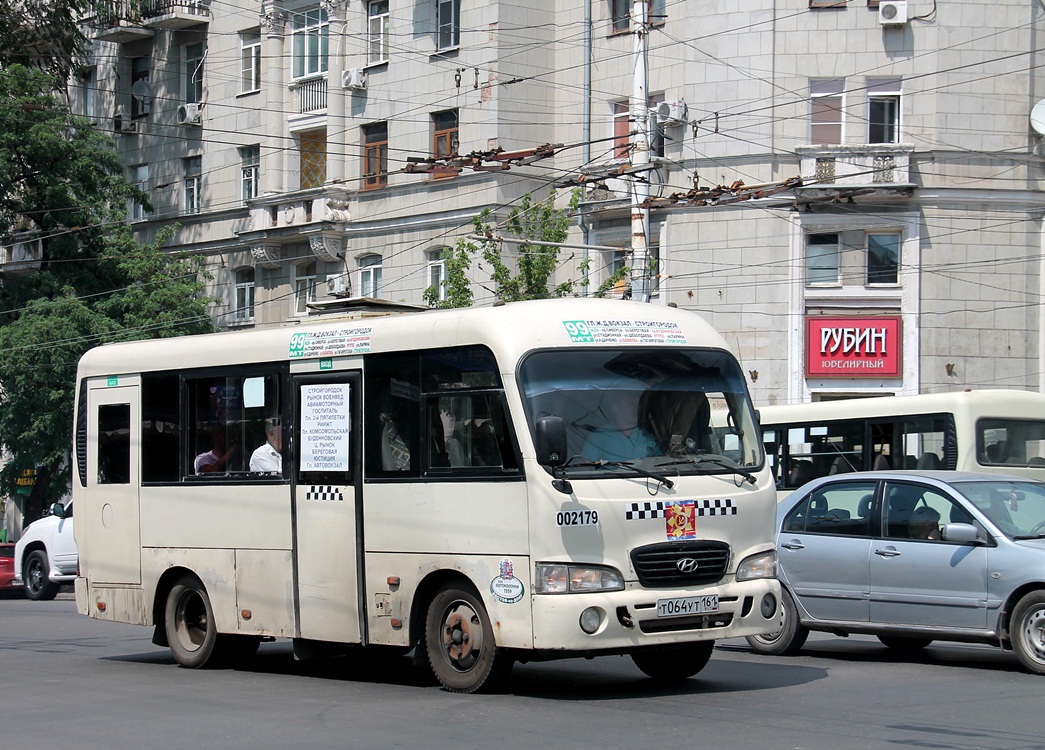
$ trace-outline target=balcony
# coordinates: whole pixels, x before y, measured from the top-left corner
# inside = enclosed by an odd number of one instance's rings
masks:
[[[249,224],[246,230],[237,232],[241,239],[253,246],[255,257],[264,268],[278,268],[281,262],[280,248],[286,244],[300,243],[303,237],[308,237],[312,251],[319,259],[333,262],[341,251],[338,226],[350,222],[349,201],[350,191],[342,187],[324,186],[290,193],[265,195],[250,202]]]
[[[12,244],[0,247],[0,272],[4,275],[24,275],[40,268],[42,260],[42,239],[25,236],[21,238],[16,238]]]
[[[93,6],[94,16],[88,23],[93,28],[92,39],[117,43],[125,43],[154,36],[155,29],[176,30],[207,23],[210,19],[210,0],[97,0]]]
[[[909,179],[909,159],[915,147],[905,144],[862,144],[858,145],[835,145],[801,146],[795,148],[801,159],[801,173],[804,185],[796,190],[802,195],[833,194],[842,196],[868,193],[883,194],[896,193],[909,194],[915,186]]]
[[[289,86],[291,97],[291,110],[293,114],[317,114],[327,111],[327,96],[328,86],[327,79],[325,75],[294,81]]]

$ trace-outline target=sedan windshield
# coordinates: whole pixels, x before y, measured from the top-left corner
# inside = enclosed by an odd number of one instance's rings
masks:
[[[1045,538],[1045,483],[1030,481],[992,481],[958,482],[953,483],[954,488],[968,498],[972,504],[991,520],[998,529],[1013,539]]]
[[[716,350],[640,349],[628,348],[536,352],[528,356],[520,367],[520,383],[526,403],[531,434],[537,420],[548,415],[562,418],[566,426],[571,475],[611,467],[617,472],[633,468],[673,475],[681,473],[747,473],[763,464],[763,450],[740,367],[728,353]]]

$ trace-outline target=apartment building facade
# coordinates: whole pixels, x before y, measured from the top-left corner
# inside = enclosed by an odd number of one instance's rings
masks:
[[[337,0],[232,4],[219,0],[146,0],[145,5],[103,7],[91,21],[92,63],[70,90],[75,109],[112,131],[130,176],[150,194],[152,211],[132,207],[131,222],[144,241],[177,223],[171,247],[205,254],[220,328],[292,325],[336,293],[421,305],[425,290],[444,279],[441,251],[471,232],[471,218],[487,207],[500,219],[524,196],[580,185],[584,195],[570,247],[563,251],[562,277],[588,277],[590,291],[630,259],[634,180],[648,180],[648,241],[654,261],[650,301],[698,311],[727,336],[746,369],[756,401],[769,404],[845,396],[998,387],[1045,391],[1045,292],[1041,139],[1030,113],[1045,94],[1037,69],[1045,9],[1027,0],[938,4],[920,0],[748,0],[706,3],[654,0],[644,25],[623,0],[497,2],[493,0]],[[637,69],[645,72],[651,169],[628,172],[638,121],[631,106]],[[477,305],[493,303],[487,272],[476,263],[472,270]],[[637,58],[635,30],[645,35]],[[531,157],[506,162],[504,153]]]

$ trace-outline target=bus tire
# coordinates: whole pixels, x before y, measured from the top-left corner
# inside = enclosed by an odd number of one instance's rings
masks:
[[[660,681],[678,681],[690,678],[699,673],[707,664],[711,657],[715,644],[714,640],[709,640],[661,648],[652,648],[632,653],[631,657],[635,665],[650,678]]]
[[[435,677],[446,690],[457,693],[489,692],[497,687],[512,669],[512,659],[506,649],[496,646],[490,619],[480,599],[473,591],[452,584],[443,588],[435,595],[427,611],[425,634],[425,644],[430,667]]]
[[[1013,612],[1010,628],[1010,636],[1013,649],[1022,666],[1026,671],[1040,675],[1045,674],[1045,590],[1029,592],[1018,602]]]
[[[788,590],[782,588],[780,604],[778,611],[779,619],[779,629],[766,633],[745,638],[753,650],[759,653],[767,655],[793,655],[799,652],[807,639],[809,631],[800,624],[796,606],[792,596]]]
[[[42,550],[35,550],[26,556],[23,568],[24,592],[28,599],[36,601],[49,601],[55,598],[61,586],[49,580],[49,567],[46,552]]]
[[[180,665],[187,668],[202,668],[210,662],[218,644],[218,636],[211,603],[204,587],[197,579],[191,576],[182,576],[169,591],[165,607],[165,627],[168,643],[173,656]]]

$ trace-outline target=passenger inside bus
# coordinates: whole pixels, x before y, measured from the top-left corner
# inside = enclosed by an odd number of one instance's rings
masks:
[[[661,454],[668,456],[675,456],[687,453],[694,454],[711,452],[709,436],[710,404],[706,395],[699,391],[676,391],[653,389],[642,392],[639,401],[640,424],[644,424],[656,442]]]
[[[604,391],[599,400],[595,416],[604,417],[596,423],[583,426],[587,433],[580,455],[591,461],[604,460],[621,461],[658,455],[658,447],[654,438],[640,422],[638,406],[639,402],[639,391],[635,390]]]
[[[225,429],[219,425],[215,425],[210,432],[212,448],[197,455],[194,462],[194,469],[197,474],[223,471],[226,467],[229,460],[236,450],[235,445],[226,448],[226,436]]]
[[[282,431],[280,418],[268,418],[265,423],[266,441],[252,453],[249,463],[250,471],[254,472],[282,474]]]

